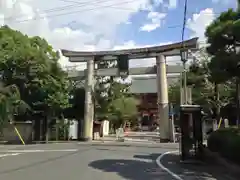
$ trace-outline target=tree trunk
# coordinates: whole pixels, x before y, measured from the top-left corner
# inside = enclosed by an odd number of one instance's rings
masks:
[[[49,135],[50,134],[49,130],[50,132],[49,127],[49,116],[47,116],[46,119],[46,143],[50,142],[49,141]]]
[[[46,118],[46,143],[50,142],[49,141],[50,134],[51,130],[50,132],[50,126],[51,118],[54,117],[55,113],[50,111],[49,111],[46,116],[47,120]]]
[[[59,120],[58,119],[56,120],[55,129],[56,127],[55,132],[55,140],[58,141],[59,137]]]
[[[42,141],[43,141],[43,119],[39,119],[40,122],[39,127],[39,140]]]
[[[219,88],[219,84],[215,83],[214,86],[214,90],[216,105],[216,113],[215,111],[216,115],[216,119],[218,123],[220,120],[220,112],[221,108],[219,103],[220,99]]]

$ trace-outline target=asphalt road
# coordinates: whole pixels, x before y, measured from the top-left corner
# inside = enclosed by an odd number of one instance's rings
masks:
[[[24,180],[28,179],[41,180],[63,180],[67,179],[72,180],[104,180],[108,179],[115,180],[173,180],[175,179],[167,172],[157,165],[156,160],[161,154],[170,151],[176,150],[177,146],[173,144],[166,145],[134,144],[125,144],[123,147],[121,143],[109,144],[96,144],[94,145],[81,143],[83,144],[71,143],[73,144],[57,144],[22,146],[4,146],[0,147],[0,180]],[[196,176],[189,176],[189,172],[194,173],[198,171],[193,169],[189,170],[176,162],[180,161],[175,157],[167,156],[162,159],[163,165],[173,172],[180,175],[182,179],[199,179],[214,180],[218,179],[217,176],[210,173],[206,176],[206,169],[211,170],[205,167],[201,169],[201,178],[196,178]]]
[[[115,180],[120,180],[124,179],[133,180],[153,180],[157,179],[172,180],[172,177],[167,173],[161,170],[157,165],[155,161],[159,154],[169,150],[167,149],[160,149],[156,147],[123,146],[105,145],[95,145],[93,146],[81,144],[52,144],[50,145],[42,145],[22,147],[14,146],[0,147],[0,179],[7,180],[24,180],[28,179],[41,180],[63,180],[67,179],[76,180],[104,180],[108,179]]]

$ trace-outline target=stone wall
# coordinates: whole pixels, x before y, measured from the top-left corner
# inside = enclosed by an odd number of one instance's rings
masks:
[[[6,126],[3,130],[3,135],[2,140],[8,142],[6,143],[15,144],[22,144],[22,143],[15,130],[14,127],[16,127],[21,136],[27,145],[27,143],[32,143],[32,130],[33,132],[32,123],[30,122],[17,122],[13,124],[15,125],[10,124]]]

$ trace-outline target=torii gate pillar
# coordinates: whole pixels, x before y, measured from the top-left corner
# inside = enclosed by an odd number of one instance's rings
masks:
[[[173,139],[172,128],[173,128],[169,119],[169,111],[168,92],[167,78],[166,69],[166,65],[165,56],[160,54],[156,57],[157,77],[157,82],[158,108],[159,129],[160,135],[160,141],[162,142],[166,142],[173,141]]]
[[[93,137],[93,127],[94,109],[93,97],[94,89],[94,58],[91,58],[93,59],[87,61],[87,72],[85,84],[85,102],[84,113],[83,132],[81,139],[84,141],[91,141]]]

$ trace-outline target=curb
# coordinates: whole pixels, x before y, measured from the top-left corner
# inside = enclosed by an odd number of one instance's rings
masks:
[[[128,142],[134,142],[132,143],[137,142],[146,142],[154,144],[156,144],[156,142],[154,141],[150,141],[147,139],[140,139],[128,138],[123,139]]]
[[[204,150],[205,158],[212,163],[214,162],[220,165],[221,166],[225,167],[227,169],[233,174],[240,176],[240,166],[232,162],[231,162],[224,158],[219,155],[219,153],[210,151],[208,148],[204,148]]]
[[[177,150],[178,148],[179,147],[174,147],[166,145],[167,144],[155,143],[150,143],[134,142],[136,143],[130,142],[126,142],[128,141],[123,142],[111,141],[106,142],[100,141],[97,141],[93,142],[79,142],[76,144],[80,145],[97,146],[110,146],[127,147],[138,147],[155,148],[160,148],[170,150]]]
[[[0,145],[0,149],[2,147],[9,147],[7,146],[14,148],[31,146],[36,147],[34,146],[45,145],[64,144],[86,145],[87,146],[110,146],[129,147],[138,147],[155,148],[159,148],[171,150],[177,150],[178,148],[179,147],[173,144],[175,143],[160,143],[145,141],[132,141],[126,140],[123,142],[118,141],[114,140],[94,140],[92,141],[87,142],[81,141],[48,141],[48,143],[45,143],[45,141],[35,141],[29,144],[24,145],[20,144],[4,144]]]
[[[157,165],[164,171],[168,173],[170,175],[176,180],[183,180],[183,178],[182,178],[178,175],[173,172],[169,169],[164,166],[161,162],[161,161],[166,155],[170,154],[174,154],[178,152],[179,151],[169,151],[167,152],[166,152],[160,155],[156,160]]]

